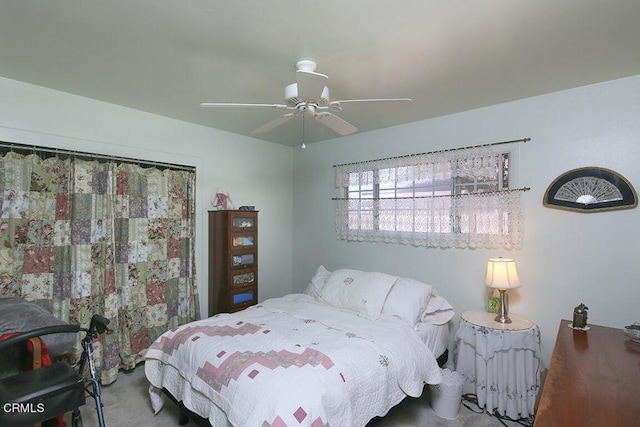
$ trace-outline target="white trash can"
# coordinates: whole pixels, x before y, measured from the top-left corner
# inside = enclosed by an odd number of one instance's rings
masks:
[[[446,368],[442,370],[443,383],[430,386],[431,407],[438,416],[445,419],[452,420],[457,418],[460,410],[462,393],[464,383],[464,379],[461,374]]]

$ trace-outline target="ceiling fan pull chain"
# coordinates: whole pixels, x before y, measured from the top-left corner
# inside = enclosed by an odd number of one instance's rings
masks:
[[[302,123],[302,141],[301,148],[304,149],[306,148],[305,139],[305,115],[304,108],[303,106]]]

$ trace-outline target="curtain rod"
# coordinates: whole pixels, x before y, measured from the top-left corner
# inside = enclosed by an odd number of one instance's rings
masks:
[[[521,188],[501,190],[492,191],[488,192],[460,194],[458,195],[446,195],[428,196],[406,197],[380,198],[381,197],[373,198],[358,199],[352,198],[343,198],[335,197],[331,199],[335,201],[342,200],[398,200],[421,199],[429,199],[446,197],[449,198],[461,196],[483,195],[490,194],[495,194],[513,192],[519,192],[517,191],[525,192],[530,190],[530,187],[521,187]]]
[[[55,148],[0,141],[0,148],[5,148],[11,151],[15,150],[29,153],[44,152],[51,153],[55,155],[65,155],[82,157],[99,160],[111,160],[141,165],[156,166],[176,170],[181,170],[195,172],[196,168],[192,166],[169,163],[146,160],[117,156],[99,154],[74,150],[61,149]]]
[[[468,149],[486,147],[498,145],[514,143],[519,142],[528,142],[532,139],[527,137],[521,139],[506,141],[484,144],[448,149],[438,150],[429,152],[414,154],[405,155],[390,157],[380,159],[370,160],[333,165],[333,167],[345,166],[357,164],[396,159],[425,155],[441,153],[461,150]]]

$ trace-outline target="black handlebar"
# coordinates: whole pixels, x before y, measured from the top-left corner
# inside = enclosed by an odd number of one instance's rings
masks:
[[[108,329],[108,324],[110,323],[110,319],[108,319],[100,315],[96,314],[92,317],[89,329],[91,331],[95,331],[99,334],[105,333]]]

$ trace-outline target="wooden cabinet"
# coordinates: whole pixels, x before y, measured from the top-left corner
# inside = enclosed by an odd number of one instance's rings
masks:
[[[209,211],[209,316],[224,312],[235,312],[257,303],[258,293],[258,211],[225,210],[225,211]]]
[[[534,427],[599,426],[625,426],[638,425],[640,418],[640,345],[629,340],[621,329],[591,325],[588,331],[575,330],[568,327],[569,320],[561,320],[551,362],[543,386],[535,416]]]

